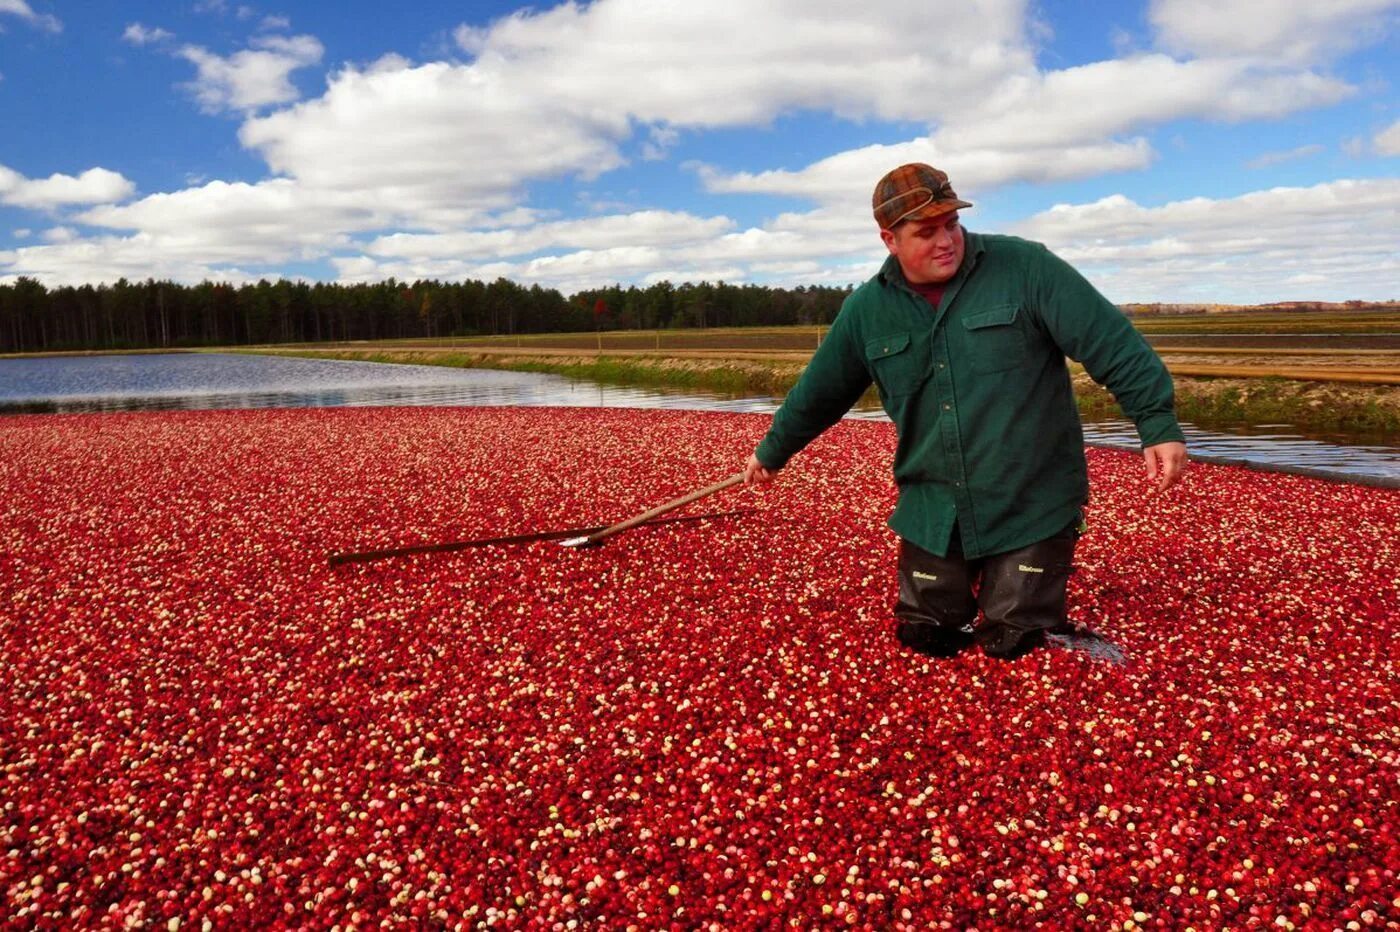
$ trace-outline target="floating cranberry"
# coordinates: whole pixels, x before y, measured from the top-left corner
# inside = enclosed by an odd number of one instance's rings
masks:
[[[732,473],[765,429],[766,418],[745,415],[540,409],[328,409],[0,418],[0,895],[16,926],[204,928],[374,925],[551,928],[944,927],[1380,927],[1398,913],[1400,697],[1392,636],[1400,611],[1397,493],[1196,464],[1181,488],[1148,496],[1138,456],[1090,450],[1094,500],[1073,583],[1071,619],[1116,637],[1131,656],[1122,669],[1058,651],[1001,664],[974,652],[940,662],[902,651],[890,635],[895,541],[883,524],[896,496],[887,474],[895,442],[888,425],[847,421],[823,437],[762,494],[738,491],[710,504],[754,507],[743,517],[633,531],[591,551],[544,543],[330,569],[328,553],[609,523]]]

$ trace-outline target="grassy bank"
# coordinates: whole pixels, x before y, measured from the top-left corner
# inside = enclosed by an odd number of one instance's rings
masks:
[[[805,366],[804,362],[755,359],[705,359],[659,356],[618,357],[475,353],[470,351],[393,350],[278,350],[256,352],[319,358],[549,373],[612,384],[696,390],[731,395],[783,395],[796,381]],[[1307,382],[1273,378],[1195,378],[1179,376],[1175,379],[1179,417],[1202,426],[1224,426],[1245,423],[1288,423],[1307,430],[1393,434],[1400,431],[1400,387]],[[1074,384],[1081,411],[1088,417],[1120,414],[1112,397],[1075,366]],[[877,400],[873,388],[862,400],[873,403]]]
[[[300,356],[314,358],[548,373],[612,384],[696,390],[734,395],[783,395],[796,381],[806,363],[762,360],[718,360],[663,357],[560,356],[535,356],[524,353],[505,355],[465,351],[363,350],[277,350],[257,350],[261,354]]]

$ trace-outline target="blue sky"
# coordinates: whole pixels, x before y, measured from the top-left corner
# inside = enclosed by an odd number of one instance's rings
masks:
[[[1400,0],[1150,0],[1146,2],[827,0],[597,0],[591,4],[222,2],[124,3],[0,0],[0,282],[28,275],[52,285],[158,277],[190,282],[285,277],[325,280],[506,278],[572,291],[609,283],[717,280],[785,285],[855,283],[871,275],[884,256],[868,203],[876,179],[901,162],[924,161],[949,171],[971,230],[1017,234],[1049,244],[1118,302],[1400,299]]]

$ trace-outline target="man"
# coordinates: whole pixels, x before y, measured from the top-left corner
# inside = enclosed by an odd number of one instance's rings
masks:
[[[1019,238],[965,232],[958,211],[972,206],[956,196],[945,173],[924,164],[906,164],[888,173],[874,189],[873,212],[890,255],[879,273],[852,294],[744,469],[746,483],[766,483],[802,448],[844,415],[873,380],[899,437],[892,470],[900,493],[889,524],[900,536],[896,638],[909,648],[931,656],[950,657],[977,642],[988,656],[1011,660],[1044,643],[1049,634],[1068,632],[1064,594],[1089,492],[1083,438],[1065,357],[1082,362],[1090,376],[1110,390],[1141,436],[1148,478],[1162,491],[1176,484],[1186,464],[1185,440],[1175,416],[1172,382],[1163,364],[1125,317],[1073,269],[1042,246]],[[980,606],[984,621],[972,628]]]

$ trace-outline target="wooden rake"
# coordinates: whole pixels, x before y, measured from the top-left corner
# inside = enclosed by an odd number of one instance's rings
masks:
[[[615,525],[536,532],[479,539],[366,551],[333,553],[328,559],[331,566],[408,556],[452,552],[481,547],[529,543],[550,540],[562,540],[562,546],[574,548],[598,546],[609,537],[637,527],[700,522],[752,513],[756,509],[746,508],[661,519],[662,515],[742,482],[744,474],[740,473],[723,481],[686,495]]]

